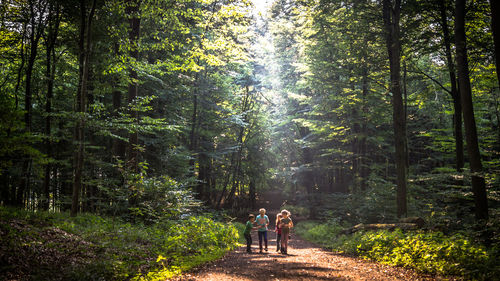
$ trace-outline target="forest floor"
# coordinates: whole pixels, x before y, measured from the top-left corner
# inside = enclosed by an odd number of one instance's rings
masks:
[[[237,248],[218,261],[206,264],[194,271],[185,274],[174,279],[178,281],[203,280],[239,280],[243,281],[248,280],[452,280],[456,279],[420,274],[408,269],[390,266],[340,254],[336,254],[296,237],[292,237],[289,246],[288,255],[277,253],[275,239],[269,239],[269,252],[258,253],[258,245],[257,234],[253,233],[253,244],[252,249],[254,253],[246,254],[246,246]],[[269,231],[268,235],[274,237],[274,232]]]

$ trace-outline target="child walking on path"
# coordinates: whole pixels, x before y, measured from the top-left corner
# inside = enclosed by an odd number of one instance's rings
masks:
[[[251,243],[252,245],[251,231],[254,227],[255,217],[253,214],[250,214],[246,223],[245,229],[243,234],[246,240],[247,246],[247,253],[251,253]]]
[[[267,215],[265,215],[266,211],[263,207],[259,210],[259,214],[256,218],[258,229],[259,247],[260,251],[258,252],[262,253],[263,247],[262,243],[264,239],[265,246],[265,250],[267,253],[268,249],[267,231],[267,227],[269,224],[269,219]]]
[[[281,231],[281,253],[286,254],[287,254],[288,241],[289,237],[290,229],[291,228],[293,227],[293,223],[290,217],[290,212],[286,210],[282,210],[281,215],[282,213],[282,217],[280,221]]]
[[[276,252],[278,252],[280,251],[280,247],[281,237],[282,230],[280,226],[280,221],[282,217],[281,213],[278,213],[276,219],[276,223],[275,221],[276,226],[275,230],[276,234],[276,243],[277,247]]]

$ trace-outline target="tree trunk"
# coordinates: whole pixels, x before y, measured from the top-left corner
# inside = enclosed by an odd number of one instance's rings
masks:
[[[189,164],[192,170],[192,173],[194,176],[195,172],[195,164],[196,152],[195,154],[196,146],[196,142],[197,138],[196,134],[196,130],[198,122],[198,104],[199,86],[198,79],[200,79],[198,74],[196,74],[192,99],[193,111],[191,118],[191,126],[189,138],[189,149],[191,154],[191,158],[190,159]]]
[[[226,200],[226,206],[231,205],[234,196],[241,171],[241,165],[243,146],[243,139],[245,132],[245,126],[242,125],[238,137],[237,142],[239,147],[236,153],[236,164],[233,175],[233,181],[231,189]],[[249,87],[247,84],[245,91],[245,96],[242,105],[241,111],[244,116],[244,123],[248,123],[248,117],[246,112],[248,111],[250,104]]]
[[[113,156],[117,157],[122,160],[123,160],[125,156],[126,146],[126,142],[121,139],[115,138],[112,144]],[[116,89],[112,91],[113,112],[113,116],[118,117],[121,106],[122,93],[120,90]],[[125,135],[124,134],[123,131],[119,130],[116,133],[121,136]],[[115,83],[114,88],[118,87]]]
[[[23,71],[26,59],[25,45],[27,29],[27,23],[23,23],[21,31],[21,40],[19,50],[19,56],[21,61],[18,69],[16,75],[16,83],[14,91],[15,103],[15,109],[18,110],[19,108],[19,90],[21,86],[21,82],[23,74]],[[25,180],[23,176],[16,184],[12,184],[12,177],[8,177],[10,181],[3,182],[4,186],[9,189],[7,201],[6,204],[14,206],[21,205],[16,194],[17,191],[20,190],[19,186],[24,186],[23,180]],[[12,124],[12,122],[10,126],[7,130],[7,136],[10,136]],[[15,181],[19,179],[14,179]],[[24,166],[24,160],[23,163]]]
[[[457,88],[456,76],[455,72],[455,68],[452,57],[451,48],[451,41],[449,32],[447,16],[446,11],[445,1],[439,1],[440,15],[441,24],[443,31],[443,37],[444,41],[447,64],[450,78],[451,88],[451,94],[453,101],[454,111],[453,122],[455,141],[456,169],[459,173],[463,169],[464,165],[464,150],[463,145],[462,122],[462,112],[460,95]]]
[[[249,199],[250,209],[254,209],[256,205],[256,187],[255,178],[253,177],[250,178],[249,189]]]
[[[113,108],[112,117],[118,117],[121,109],[122,103],[122,93],[119,88],[119,75],[115,75],[111,83],[112,85],[112,102]],[[112,157],[116,157],[121,160],[125,160],[126,142],[118,138],[114,138],[112,141]],[[120,56],[119,45],[118,43],[114,43],[114,56]],[[119,136],[123,137],[126,134],[121,130],[117,130],[116,133]]]
[[[27,133],[31,133],[32,119],[32,80],[33,72],[38,50],[38,43],[45,27],[45,24],[43,18],[43,13],[45,13],[46,4],[43,0],[39,2],[35,1],[29,1],[30,15],[30,32],[29,36],[30,50],[25,74],[26,78],[25,85],[25,114],[24,112],[25,130]],[[30,190],[30,179],[31,157],[26,154],[22,168],[22,177],[20,181],[16,199],[16,205],[23,206],[24,202],[24,192]]]
[[[476,125],[475,121],[468,64],[465,28],[465,8],[466,0],[457,0],[455,8],[455,29],[456,51],[457,66],[460,92],[462,105],[468,153],[472,175],[472,189],[475,201],[475,215],[477,219],[488,219],[488,204],[485,184],[485,180],[482,174],[482,169],[481,156],[479,150]]]
[[[51,136],[51,122],[52,104],[54,81],[56,65],[54,50],[54,47],[57,39],[60,20],[60,8],[56,3],[55,7],[51,5],[49,7],[48,28],[49,26],[46,43],[46,69],[47,89],[45,111],[46,111],[45,126],[45,135],[46,133],[45,148],[48,158],[53,158]],[[43,186],[45,200],[42,204],[43,210],[48,210],[50,205],[50,181],[52,166],[50,163],[46,165],[45,170]]]
[[[129,18],[129,39],[130,49],[129,54],[133,63],[129,70],[129,77],[130,81],[128,85],[128,100],[129,104],[134,103],[138,95],[138,75],[135,66],[139,58],[139,50],[138,48],[140,32],[140,20],[139,16],[140,0],[127,0],[127,14]],[[138,166],[138,152],[136,148],[138,144],[138,132],[131,132],[129,136],[128,159],[129,164],[133,171],[137,172]],[[137,122],[138,114],[134,109],[130,111],[131,118]],[[135,198],[130,198],[134,204]]]
[[[367,146],[367,120],[368,108],[366,98],[368,94],[368,71],[366,67],[363,69],[362,92],[362,115],[363,113],[362,120],[362,136],[360,144],[360,152],[361,156],[360,160],[361,174],[361,190],[366,190],[366,186],[367,178],[369,173],[368,169],[367,152],[366,154]]]
[[[80,72],[79,83],[79,87],[77,91],[77,97],[76,114],[78,114],[78,119],[75,131],[75,139],[78,146],[75,152],[74,158],[73,187],[72,193],[71,216],[76,216],[79,208],[79,199],[82,188],[82,182],[84,159],[84,144],[85,122],[86,103],[87,99],[88,80],[91,46],[91,26],[96,4],[96,0],[92,1],[92,6],[87,19],[87,15],[85,0],[81,0],[80,3],[81,15],[79,47],[79,66]]]
[[[139,59],[139,48],[140,26],[139,10],[140,6],[140,0],[128,0],[126,4],[126,12],[128,16],[129,28],[129,54],[131,62],[129,70],[128,99],[128,104],[133,104],[136,100],[138,96],[138,75],[136,69],[135,69]],[[129,134],[128,155],[128,164],[132,172],[138,172],[139,155],[137,150],[138,140],[138,131],[134,131]],[[138,196],[136,188],[134,185],[130,185],[128,198],[130,207],[137,205]],[[133,121],[138,123],[138,111],[131,109],[130,111],[130,115]]]
[[[395,138],[395,157],[397,177],[397,194],[396,198],[397,204],[397,213],[398,217],[407,216],[407,196],[406,192],[407,178],[407,172],[406,165],[407,161],[406,142],[406,119],[401,91],[400,58],[400,29],[399,25],[401,0],[383,0],[383,11],[386,34],[386,41],[390,65],[390,74],[392,98],[393,110],[393,122]]]
[[[318,204],[317,199],[317,195],[315,191],[315,181],[314,172],[312,166],[314,160],[313,149],[306,147],[302,149],[303,153],[303,157],[304,165],[305,169],[303,177],[303,183],[308,193],[309,206],[310,214],[310,219],[316,219],[318,214],[317,209]]]
[[[499,1],[497,0],[490,0],[491,14],[492,19],[491,22],[491,26],[494,40],[495,50],[495,56],[496,70],[498,82],[500,85],[500,20],[498,17],[498,11],[500,8]]]
[[[232,153],[231,155],[231,159],[227,175],[225,181],[223,185],[223,189],[219,198],[217,201],[216,205],[216,209],[220,209],[227,190],[227,186],[228,186],[231,175],[235,165],[234,164],[236,157],[235,153]]]
[[[208,176],[209,175],[208,168],[208,158],[206,154],[206,153],[201,152],[203,153],[200,153],[198,159],[199,159],[199,163],[198,182],[196,188],[197,194],[198,192],[199,199],[204,200],[208,200],[207,191],[208,190],[207,186],[209,181]]]

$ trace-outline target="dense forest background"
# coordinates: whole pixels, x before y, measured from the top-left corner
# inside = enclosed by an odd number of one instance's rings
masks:
[[[423,216],[452,225],[490,217],[498,218],[500,127],[500,96],[496,71],[495,14],[487,1],[314,1],[274,1],[266,9],[246,1],[1,1],[0,7],[1,53],[1,204],[37,210],[88,212],[156,221],[167,214],[175,216],[196,205],[242,214],[254,207],[256,195],[267,189],[283,190],[291,202],[306,208],[312,219],[327,216],[352,221],[389,221],[400,216]]]
[[[359,223],[394,222],[403,217],[422,217],[432,229],[447,231],[471,230],[480,243],[498,244],[500,197],[500,97],[498,72],[500,40],[497,3],[492,0],[351,0],[281,0],[271,1],[223,0],[126,0],[122,1],[84,0],[1,0],[0,11],[0,205],[31,211],[89,213],[152,225],[160,222],[181,220],[193,214],[209,213],[243,217],[255,208],[264,191],[280,191],[293,215],[350,226]]]

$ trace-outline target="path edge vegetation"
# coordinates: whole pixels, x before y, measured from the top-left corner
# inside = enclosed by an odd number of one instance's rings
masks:
[[[500,258],[500,245],[496,244],[489,247],[472,240],[466,233],[445,234],[440,231],[419,230],[415,231],[404,231],[400,229],[391,230],[361,231],[351,234],[342,234],[345,226],[333,221],[328,222],[304,221],[297,225],[295,231],[302,238],[340,254],[347,254],[393,266],[400,266],[413,269],[421,273],[435,274],[445,276],[454,276],[468,280],[494,280],[500,275],[500,266],[498,262]]]
[[[197,266],[220,258],[241,244],[240,234],[243,230],[243,224],[224,221],[215,221],[211,214],[191,215],[179,220],[153,224],[145,224],[141,222],[129,223],[120,218],[105,217],[92,214],[81,214],[76,217],[70,216],[70,212],[57,213],[44,211],[34,212],[0,206],[0,247],[1,251],[0,256],[0,280],[96,280],[104,278],[104,280],[163,280],[174,277]]]

